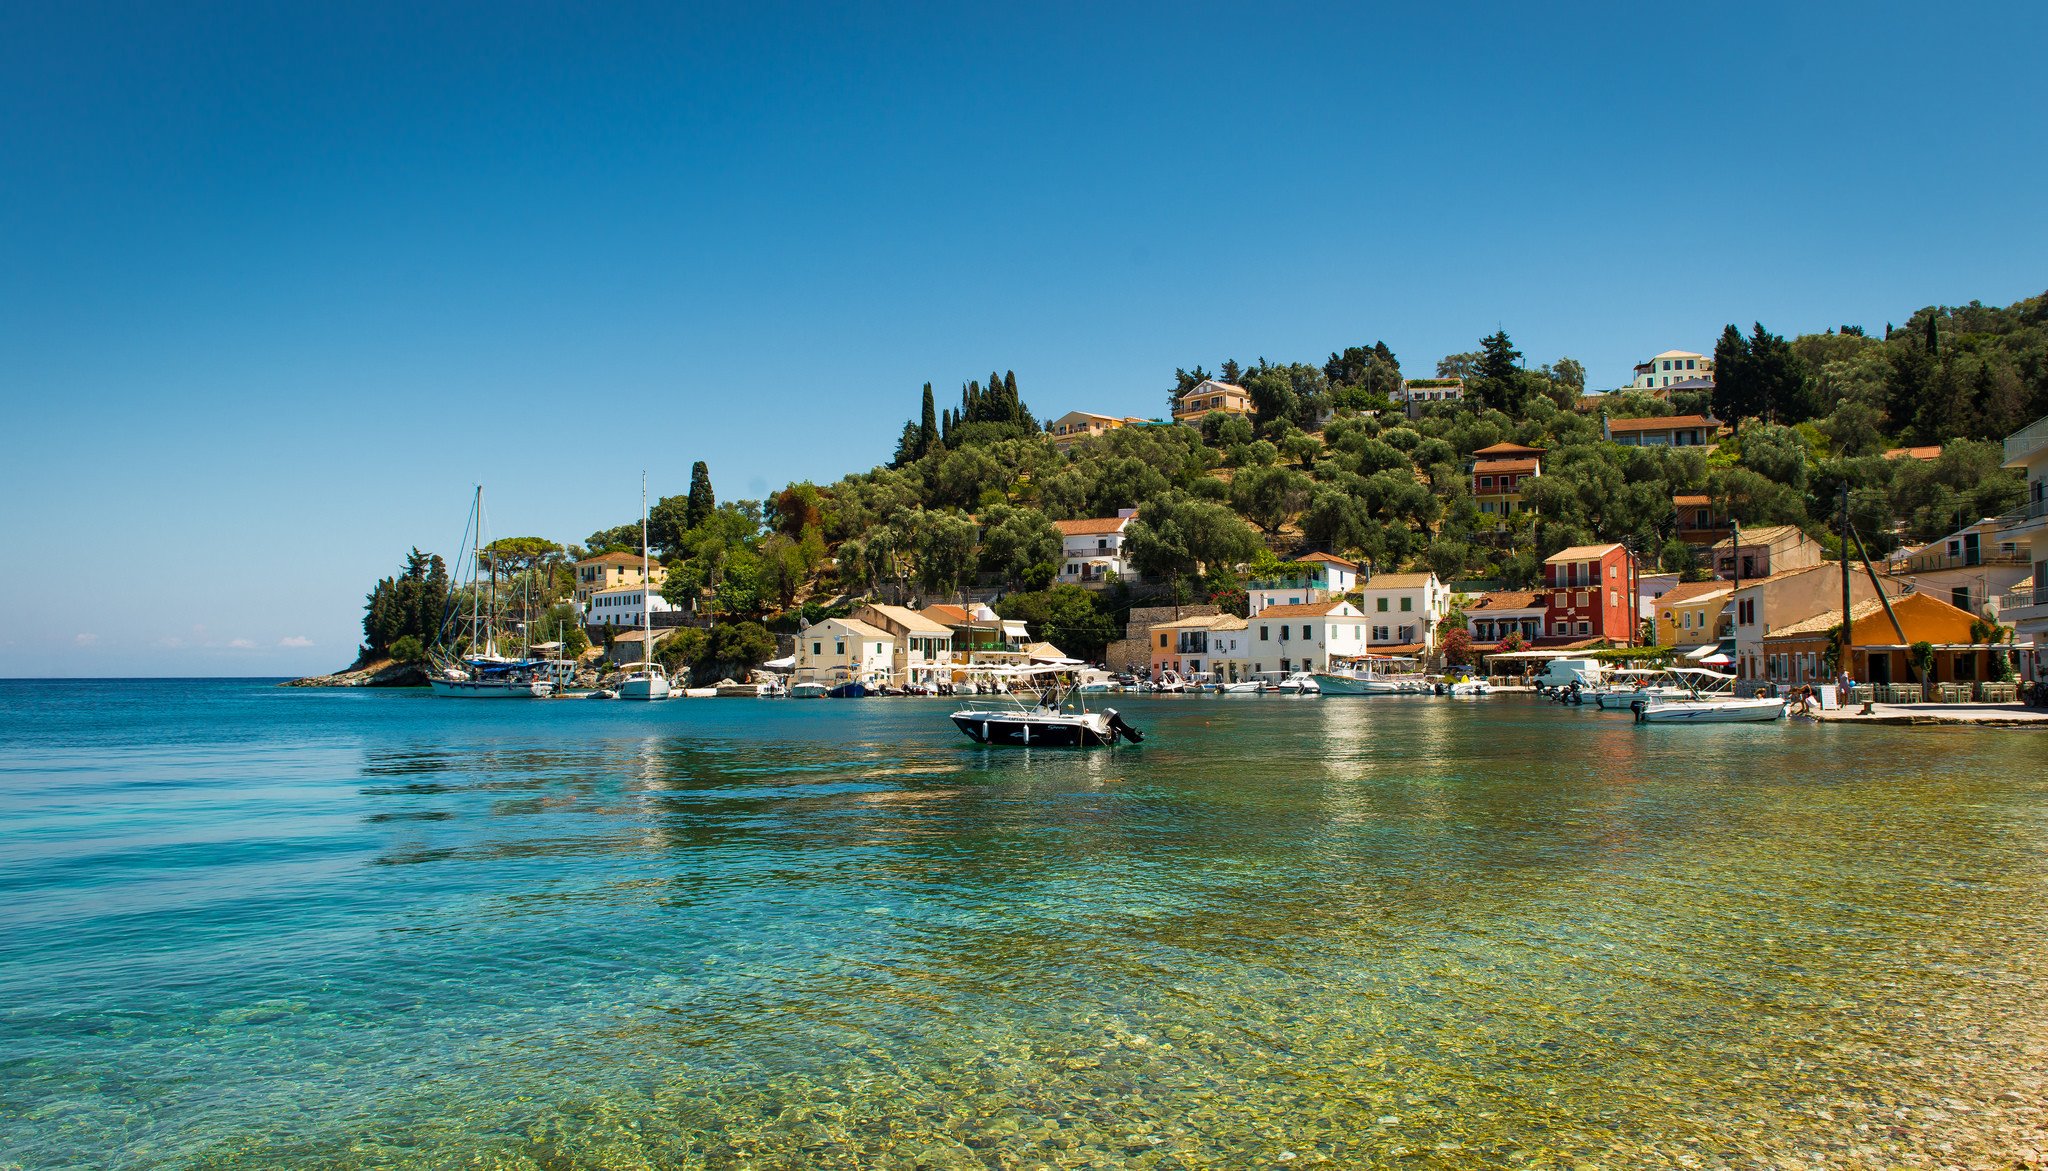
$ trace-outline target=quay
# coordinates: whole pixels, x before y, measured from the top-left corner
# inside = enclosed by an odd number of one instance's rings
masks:
[[[1812,713],[1824,723],[1903,726],[1953,726],[2048,729],[2048,711],[2019,704],[1879,704],[1870,705],[1871,711],[1865,715],[1860,705]]]

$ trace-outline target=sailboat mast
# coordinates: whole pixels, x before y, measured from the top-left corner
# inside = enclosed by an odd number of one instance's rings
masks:
[[[476,649],[480,625],[479,606],[481,601],[480,594],[474,583],[474,576],[481,559],[480,552],[481,545],[480,538],[482,519],[481,484],[476,487],[473,505],[472,552],[470,567],[472,610],[470,645],[472,654],[478,653]]]
[[[643,580],[642,585],[643,607],[643,661],[652,664],[650,574],[651,570],[648,540],[646,473],[643,468],[641,541],[643,552]]]

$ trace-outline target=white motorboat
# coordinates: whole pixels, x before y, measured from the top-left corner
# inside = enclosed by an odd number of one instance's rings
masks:
[[[1045,666],[1014,669],[1010,674],[1013,692],[1026,692],[1036,695],[1036,705],[1019,702],[1009,707],[974,707],[953,712],[950,718],[961,731],[976,743],[993,746],[1051,747],[1111,747],[1121,739],[1140,742],[1143,734],[1123,720],[1114,708],[1088,713],[1077,689],[1071,667]],[[1066,710],[1069,702],[1076,704],[1074,710]]]
[[[1611,682],[1600,685],[1582,693],[1581,699],[1591,698],[1600,710],[1632,710],[1636,701],[1664,702],[1687,698],[1694,690],[1677,682],[1669,670],[1617,668],[1608,672]]]
[[[1320,681],[1315,674],[1305,671],[1299,671],[1288,675],[1272,688],[1277,691],[1295,694],[1319,694],[1321,690]]]
[[[1635,709],[1636,722],[1662,724],[1757,723],[1772,722],[1784,718],[1787,704],[1780,698],[1726,699],[1689,699],[1657,702],[1637,701],[1641,705]]]
[[[1452,681],[1445,685],[1448,694],[1452,696],[1481,696],[1491,694],[1493,688],[1485,678],[1467,678]]]
[[[827,684],[813,679],[794,680],[787,686],[787,697],[794,699],[818,699],[826,697],[830,687]]]
[[[640,592],[643,604],[642,646],[646,659],[631,668],[628,675],[617,687],[619,698],[627,700],[664,700],[671,697],[671,685],[661,666],[652,661],[653,643],[651,635],[651,559],[648,548],[647,529],[646,475],[643,470],[643,506],[642,529],[643,572],[641,582],[648,583]]]
[[[1258,680],[1249,680],[1247,681],[1226,683],[1221,686],[1221,693],[1226,694],[1257,694],[1266,689],[1265,684]]]
[[[1334,696],[1352,696],[1406,694],[1424,694],[1433,690],[1426,676],[1417,669],[1419,663],[1410,656],[1365,656],[1349,659],[1349,666],[1314,673],[1313,677],[1322,694]],[[1389,669],[1398,664],[1406,664],[1402,669]]]

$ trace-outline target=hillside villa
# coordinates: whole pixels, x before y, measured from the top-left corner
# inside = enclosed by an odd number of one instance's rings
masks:
[[[643,621],[643,606],[649,615],[668,615],[677,609],[659,594],[639,585],[597,591],[592,594],[583,609],[583,624],[592,627],[616,627],[639,626]],[[658,624],[650,619],[649,625]]]
[[[1673,496],[1673,507],[1676,518],[1675,537],[1700,552],[1711,550],[1712,546],[1731,535],[1732,527],[1728,518],[1714,503],[1709,495],[1702,494],[1681,494]]]
[[[1887,572],[1911,582],[1917,591],[1930,593],[1963,610],[1977,613],[1997,610],[2003,597],[2031,577],[2032,567],[2021,537],[2009,534],[2002,519],[1991,516],[1928,543],[1896,550],[1887,560]]]
[[[1524,482],[1541,475],[1541,460],[1544,450],[1503,441],[1474,451],[1470,476],[1472,491],[1482,513],[1505,516],[1520,509]]]
[[[574,600],[579,605],[587,605],[594,594],[600,591],[614,589],[651,583],[657,591],[666,581],[667,571],[658,560],[648,562],[648,571],[644,576],[642,554],[614,551],[588,557],[576,562]]]
[[[1217,413],[1247,415],[1253,412],[1249,393],[1241,386],[1212,379],[1206,379],[1179,396],[1172,408],[1173,421],[1195,424],[1208,414]]]
[[[1710,356],[1696,352],[1675,350],[1665,351],[1633,367],[1634,379],[1626,389],[1633,390],[1668,389],[1679,383],[1689,380],[1705,380],[1710,385],[1715,363]]]
[[[1694,415],[1671,415],[1645,418],[1602,418],[1603,439],[1625,446],[1711,446],[1718,443],[1721,423],[1710,416]]]
[[[1254,618],[1268,606],[1277,604],[1298,605],[1325,601],[1342,595],[1353,589],[1358,579],[1359,566],[1349,560],[1327,553],[1315,552],[1286,563],[1275,576],[1251,581],[1247,586],[1248,614]]]
[[[1796,526],[1780,525],[1736,530],[1728,537],[1714,544],[1709,555],[1710,571],[1721,579],[1735,579],[1739,567],[1741,580],[1767,577],[1822,564],[1827,559],[1824,548]]]
[[[1097,436],[1128,425],[1142,425],[1150,421],[1133,417],[1117,417],[1082,411],[1071,411],[1047,424],[1046,429],[1056,449],[1065,452],[1080,440]]]
[[[1115,517],[1053,521],[1062,536],[1063,554],[1057,581],[1062,584],[1076,584],[1098,589],[1112,578],[1136,579],[1122,549],[1126,530],[1137,514],[1137,509],[1121,509]]]

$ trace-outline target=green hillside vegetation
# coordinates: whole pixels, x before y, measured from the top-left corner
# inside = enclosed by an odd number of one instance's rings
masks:
[[[689,493],[660,499],[649,512],[648,543],[669,572],[664,598],[711,618],[712,629],[672,640],[667,658],[724,674],[769,658],[770,629],[788,630],[862,596],[939,601],[973,588],[1004,591],[997,607],[1074,654],[1097,656],[1135,600],[1241,601],[1246,567],[1324,549],[1382,570],[1429,569],[1441,576],[1534,585],[1544,556],[1574,543],[1629,541],[1649,567],[1699,574],[1694,554],[1676,536],[1675,494],[1704,494],[1743,525],[1795,524],[1829,544],[1841,489],[1873,555],[2014,506],[2025,486],[2001,465],[1999,437],[2048,412],[2048,296],[2004,307],[1925,308],[1878,337],[1852,326],[1786,340],[1760,325],[1727,327],[1716,347],[1716,389],[1664,400],[1636,391],[1600,396],[1583,410],[1584,367],[1568,357],[1531,369],[1504,330],[1436,363],[1438,379],[1464,378],[1465,400],[1432,404],[1414,420],[1392,408],[1401,365],[1384,342],[1334,351],[1325,363],[1226,363],[1178,370],[1162,388],[1170,399],[1210,376],[1246,387],[1255,414],[1124,427],[1057,451],[1022,398],[1014,371],[965,384],[957,407],[938,408],[928,383],[889,463],[826,485],[794,483],[765,501],[716,501],[705,464],[696,464]],[[1062,548],[1054,520],[1109,516],[1137,507],[1126,545],[1145,583],[1091,591],[1052,585]],[[1523,488],[1526,510],[1504,519],[1477,508],[1467,472],[1472,451],[1503,440],[1545,449],[1543,474]],[[1738,429],[1715,450],[1621,446],[1603,441],[1601,418],[1710,412]],[[415,631],[418,563],[378,588],[365,624],[372,646]],[[550,604],[568,595],[567,565],[529,549],[530,562],[506,570],[531,574]],[[638,522],[598,530],[565,554],[639,548]],[[1897,444],[1943,445],[1937,460],[1882,458]]]

